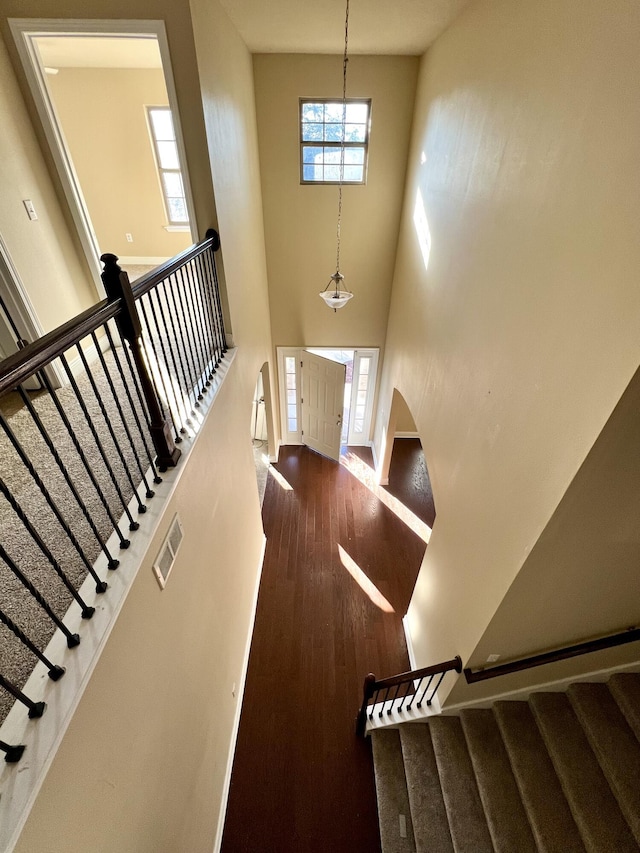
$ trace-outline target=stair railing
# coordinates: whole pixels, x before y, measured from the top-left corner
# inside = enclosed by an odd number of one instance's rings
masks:
[[[365,736],[367,721],[373,721],[375,715],[380,719],[393,713],[409,712],[413,707],[421,708],[426,699],[426,706],[431,705],[447,672],[453,671],[462,673],[462,660],[458,655],[456,658],[424,668],[377,680],[374,674],[370,673],[365,677],[363,689],[363,699],[356,723],[356,733],[360,736]]]
[[[97,593],[104,594],[109,586],[103,570],[115,571],[120,563],[113,550],[129,548],[129,533],[136,532],[161,473],[178,463],[183,435],[196,427],[197,411],[227,349],[215,257],[220,242],[216,231],[208,231],[206,238],[132,284],[113,254],[102,255],[106,299],[0,362],[0,398],[14,391],[16,412],[0,414],[0,568],[12,589],[12,601],[0,601],[0,622],[10,642],[3,643],[0,688],[25,706],[31,718],[41,716],[46,706],[25,695],[15,676],[40,659],[55,682],[65,671],[42,652],[56,629],[62,630],[69,648],[77,647],[82,637],[68,630],[59,614],[75,601],[84,620],[92,618],[94,611],[78,592],[86,576],[92,576]],[[22,752],[21,746],[0,742],[6,761],[17,761]],[[24,385],[35,377],[44,390],[33,396]],[[64,377],[61,388],[54,388],[53,375]]]

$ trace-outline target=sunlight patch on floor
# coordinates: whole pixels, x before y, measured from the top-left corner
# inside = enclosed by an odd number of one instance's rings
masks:
[[[395,609],[341,545],[338,544],[338,549],[341,561],[344,566],[352,577],[373,603],[385,613],[394,613]]]
[[[273,466],[269,464],[269,471],[281,488],[287,491],[293,491],[293,488],[282,474]]]
[[[377,483],[375,473],[364,461],[351,451],[341,456],[340,463],[364,485],[389,509],[418,536],[427,544],[429,543],[432,529],[396,498]]]

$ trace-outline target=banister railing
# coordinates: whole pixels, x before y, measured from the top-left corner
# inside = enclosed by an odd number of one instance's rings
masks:
[[[527,669],[556,662],[626,644],[640,641],[640,628],[633,627],[618,633],[577,643],[571,645],[513,660],[495,666],[479,669],[465,668],[464,673],[467,683],[473,683],[521,671]]]
[[[462,673],[462,659],[457,655],[455,658],[424,668],[403,673],[379,680],[371,673],[366,676],[363,688],[363,699],[356,723],[356,733],[363,737],[366,731],[367,720],[373,721],[376,714],[379,720],[394,713],[408,712],[414,707],[421,708],[424,702],[430,707],[447,672],[453,671]]]
[[[22,688],[37,659],[45,665],[52,681],[64,676],[64,670],[43,653],[56,628],[64,633],[69,649],[79,645],[82,633],[70,633],[60,615],[75,601],[84,620],[95,613],[78,591],[87,576],[92,576],[97,594],[109,588],[103,569],[115,570],[120,565],[113,548],[128,549],[130,532],[135,532],[164,470],[178,463],[183,435],[197,431],[198,410],[227,349],[215,259],[219,243],[217,232],[209,231],[206,238],[131,285],[115,255],[103,255],[106,299],[0,362],[0,589],[11,589],[11,601],[0,598],[0,623],[4,632],[0,652],[0,721],[14,700],[21,702],[32,717],[41,715],[45,705],[25,695]],[[0,742],[6,761],[16,761],[21,753],[20,746]],[[3,411],[2,403],[13,391],[16,399],[11,412]],[[43,390],[34,395],[24,385],[35,377]],[[54,375],[61,378],[61,387],[54,387]]]

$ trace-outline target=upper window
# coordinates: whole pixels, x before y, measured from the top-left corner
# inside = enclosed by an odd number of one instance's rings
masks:
[[[170,107],[147,107],[152,139],[168,221],[170,225],[185,225],[189,222],[183,181],[180,166],[174,126]]]
[[[341,101],[302,99],[300,105],[301,183],[340,183],[341,151],[344,144],[343,183],[365,183],[370,119],[370,100],[347,99],[345,106]]]

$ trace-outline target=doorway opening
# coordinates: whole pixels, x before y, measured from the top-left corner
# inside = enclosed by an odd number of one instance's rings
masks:
[[[141,32],[135,32],[135,22],[56,21],[38,22],[15,20],[10,23],[59,174],[98,293],[103,294],[99,256],[106,251],[116,254],[133,279],[187,248],[196,239],[195,218],[163,22],[143,22]]]
[[[283,444],[303,444],[302,409],[303,389],[302,364],[302,354],[306,352],[345,366],[345,371],[341,434],[340,445],[370,445],[371,424],[376,386],[379,350],[374,348],[336,347],[278,347],[280,406]]]

